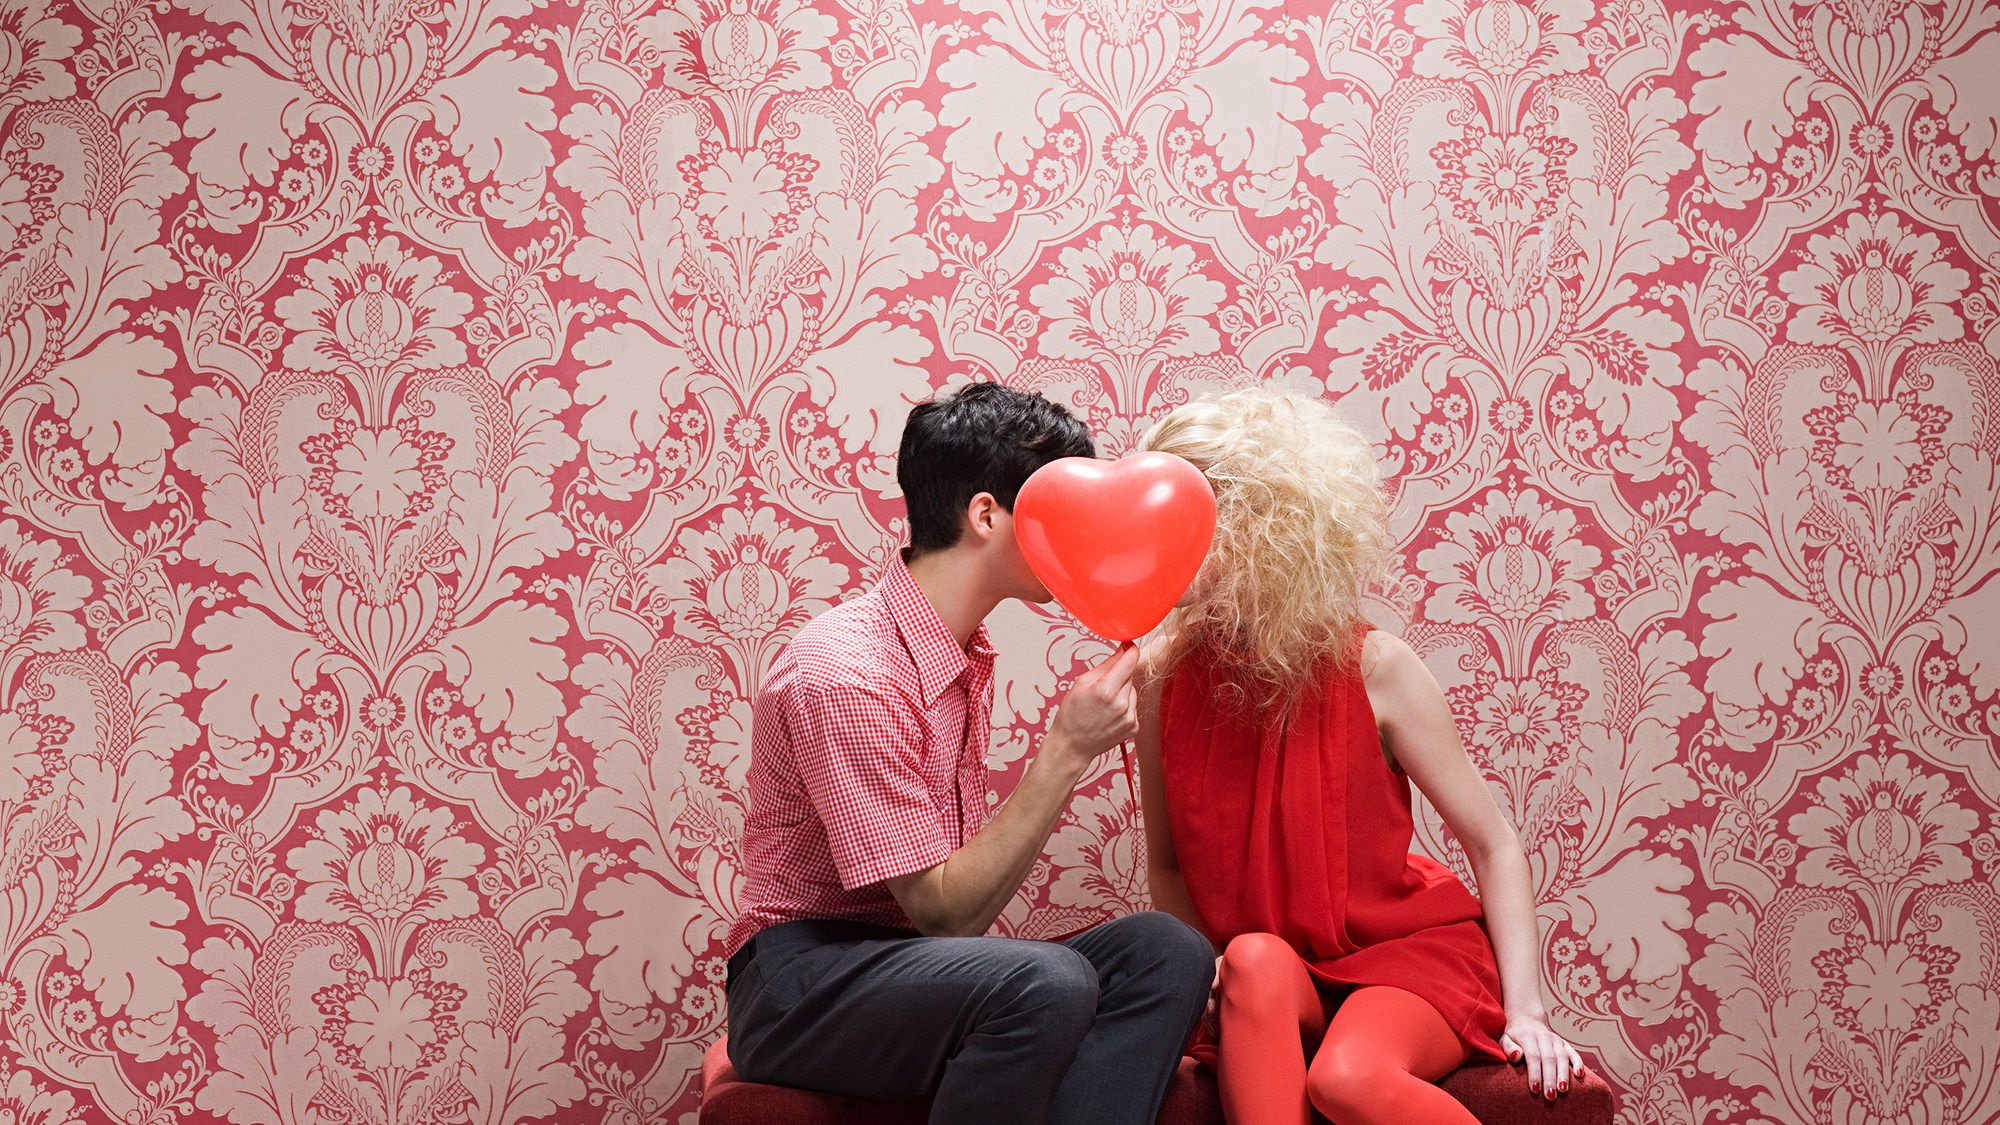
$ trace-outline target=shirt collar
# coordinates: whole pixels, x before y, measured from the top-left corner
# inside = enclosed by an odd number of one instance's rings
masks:
[[[892,617],[915,663],[923,705],[930,706],[944,691],[964,675],[969,666],[977,662],[982,671],[992,668],[994,653],[985,623],[976,630],[966,648],[961,648],[907,568],[901,557],[893,558],[881,586]]]

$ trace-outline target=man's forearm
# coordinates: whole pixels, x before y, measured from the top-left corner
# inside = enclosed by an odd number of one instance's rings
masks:
[[[984,827],[943,862],[929,869],[887,881],[891,890],[919,932],[932,936],[972,936],[983,934],[1011,900],[1044,848],[1079,779],[1080,771],[1061,764],[1069,755],[1049,754],[1047,743],[1030,763],[1014,792]]]

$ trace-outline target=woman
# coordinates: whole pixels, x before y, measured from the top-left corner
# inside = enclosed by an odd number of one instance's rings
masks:
[[[1526,1063],[1532,1089],[1554,1099],[1582,1066],[1574,1049],[1549,1029],[1540,993],[1539,940],[1529,871],[1522,847],[1463,748],[1441,688],[1409,645],[1364,623],[1360,605],[1386,549],[1386,510],[1369,444],[1319,400],[1251,391],[1194,401],[1169,413],[1141,443],[1189,459],[1209,477],[1219,505],[1215,544],[1188,597],[1150,648],[1151,684],[1142,699],[1140,747],[1143,807],[1155,904],[1204,931],[1218,948],[1218,1078],[1231,1125],[1307,1122],[1314,1107],[1341,1125],[1475,1121],[1436,1081],[1476,1052]],[[1464,847],[1485,902],[1482,906],[1442,864],[1411,853],[1410,781],[1430,799]]]

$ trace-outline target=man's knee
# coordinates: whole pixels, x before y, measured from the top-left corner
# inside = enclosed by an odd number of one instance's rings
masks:
[[[1213,979],[1215,953],[1207,938],[1172,915],[1155,911],[1141,911],[1117,919],[1104,925],[1117,928],[1126,947],[1141,955],[1143,970],[1135,975],[1174,992],[1201,998],[1206,998]]]
[[[1142,932],[1163,951],[1164,955],[1177,964],[1197,966],[1206,974],[1212,972],[1215,951],[1209,940],[1197,930],[1169,914],[1155,911],[1146,911],[1132,915],[1133,925],[1143,927]]]
[[[1004,1012],[1029,1015],[1053,1029],[1075,1026],[1087,1030],[1095,1016],[1100,984],[1095,970],[1084,956],[1058,943],[1037,941],[1012,941],[1009,953],[1012,962],[997,993]]]

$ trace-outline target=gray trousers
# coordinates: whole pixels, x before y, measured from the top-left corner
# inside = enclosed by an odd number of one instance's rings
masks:
[[[1209,996],[1215,954],[1206,939],[1170,915],[1148,912],[1118,918],[1059,943],[994,937],[934,938],[850,922],[801,921],[765,929],[732,962],[728,988],[730,1060],[746,1080],[873,1098],[896,1099],[935,1094],[930,1119],[936,1125],[1114,1125],[1152,1125],[1185,1043]]]

